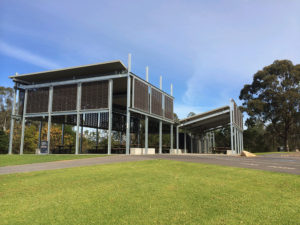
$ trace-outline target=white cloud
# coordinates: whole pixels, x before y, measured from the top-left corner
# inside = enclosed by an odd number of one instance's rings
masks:
[[[47,69],[53,69],[61,67],[55,62],[46,58],[33,53],[28,51],[24,49],[19,48],[8,44],[0,40],[0,51],[1,53],[14,58],[31,64]]]

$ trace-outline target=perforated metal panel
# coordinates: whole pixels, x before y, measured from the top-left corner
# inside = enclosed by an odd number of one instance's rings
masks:
[[[81,109],[95,109],[108,108],[108,81],[99,81],[97,82],[83,83],[82,86],[81,107]]]
[[[23,113],[24,101],[25,93],[26,92],[22,89],[19,90],[18,105],[18,115],[22,115]]]
[[[151,88],[151,113],[161,116],[163,115],[162,106],[162,93],[153,88]]]
[[[53,87],[53,100],[52,111],[56,112],[57,111],[69,111],[76,110],[77,92],[77,86],[75,83],[74,85],[70,85],[58,86]]]
[[[173,120],[173,99],[167,96],[165,96],[165,117],[169,119]]]
[[[136,108],[144,111],[149,112],[149,106],[148,89],[148,85],[136,79],[134,79],[134,108]]]
[[[37,89],[34,89],[28,90],[27,104],[26,113],[34,113],[47,112],[48,110],[49,92],[49,88],[41,88]]]

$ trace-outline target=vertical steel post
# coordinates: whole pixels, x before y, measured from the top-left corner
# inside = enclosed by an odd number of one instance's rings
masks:
[[[41,146],[41,142],[42,128],[42,123],[43,123],[41,119],[39,126],[39,131],[38,142],[38,146],[39,150]]]
[[[145,116],[145,154],[148,154],[148,125],[149,121],[148,120],[148,116]]]
[[[191,153],[193,153],[193,142],[192,133],[190,133],[190,141],[191,149]]]
[[[173,124],[171,124],[170,127],[170,149],[174,149],[173,140]]]
[[[80,135],[80,146],[79,153],[82,154],[82,150],[83,140],[83,129],[85,117],[85,114],[82,114],[82,123],[80,127],[81,128]]]
[[[48,127],[47,134],[48,150],[48,154],[50,154],[50,149],[51,133],[51,119],[52,109],[53,93],[53,86],[52,86],[50,87],[49,88],[49,96],[48,113]]]
[[[62,147],[64,144],[64,139],[65,129],[65,125],[63,122],[62,126],[62,130],[61,143]]]
[[[184,152],[187,153],[187,149],[186,136],[187,136],[186,133],[186,129],[184,129]]]
[[[238,152],[237,141],[237,130],[235,126],[234,127],[234,135],[235,149],[235,154],[239,153]]]
[[[9,145],[9,149],[8,154],[12,154],[12,148],[13,140],[14,126],[15,118],[14,120],[15,115],[15,111],[16,101],[17,90],[15,86],[14,89],[13,94],[12,111],[11,115],[10,132]]]
[[[77,129],[76,130],[76,138],[75,153],[76,155],[79,154],[79,134],[80,118],[81,101],[81,95],[82,83],[78,83],[77,88],[77,101],[76,105],[77,113],[76,119],[77,117],[76,125]]]
[[[233,99],[231,99],[230,102],[230,126],[231,142],[231,149],[232,153],[235,153],[234,150],[235,152],[234,147],[234,140],[233,136],[234,134],[233,123],[234,119],[233,110]]]
[[[22,121],[21,136],[20,152],[20,154],[23,154],[24,146],[24,139],[25,131],[25,127],[26,117],[25,119],[27,104],[27,99],[28,91],[26,88],[25,92],[24,101],[23,112]]]
[[[100,113],[98,113],[97,121],[96,136],[96,150],[98,150],[99,138],[99,134],[100,120]]]
[[[159,124],[159,154],[162,154],[162,122],[160,119]]]
[[[129,107],[130,109],[130,104],[131,86],[131,79],[130,75],[131,69],[131,54],[129,54],[128,57],[128,68],[127,87],[127,109],[126,126],[126,153],[128,156],[130,149],[130,112]]]
[[[176,126],[176,143],[177,155],[179,152],[179,128],[180,127]]]
[[[111,78],[109,81],[109,120],[108,137],[108,153],[110,156],[111,152],[111,147],[112,131],[112,110],[113,104],[112,106],[113,96],[113,81]]]

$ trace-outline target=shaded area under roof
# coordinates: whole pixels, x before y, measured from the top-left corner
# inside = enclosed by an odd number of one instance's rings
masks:
[[[102,63],[92,64],[74,67],[65,68],[56,70],[45,71],[41,72],[25,74],[20,75],[10,76],[10,78],[16,81],[21,82],[33,84],[48,82],[61,81],[73,79],[77,79],[104,75],[120,73],[121,72],[127,70],[126,66],[119,60],[104,62]]]
[[[189,131],[196,132],[200,132],[211,129],[221,126],[224,126],[230,123],[230,107],[228,106],[224,106],[204,113],[199,114],[183,119],[179,121],[180,127]]]

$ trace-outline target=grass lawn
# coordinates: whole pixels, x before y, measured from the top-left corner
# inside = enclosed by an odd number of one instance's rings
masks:
[[[254,153],[252,154],[259,155],[273,154],[284,154],[293,153],[291,152],[257,152],[259,153]]]
[[[299,224],[300,206],[300,176],[246,169],[163,160],[146,161],[111,164],[18,174],[0,175],[0,220],[2,225],[8,224],[121,224],[215,224]]]
[[[33,154],[15,155],[1,155],[0,153],[0,167],[2,166],[15,165],[28,164],[46,162],[56,161],[65,160],[80,159],[85,158],[96,157],[107,156],[105,155],[70,155],[72,154],[66,155],[60,155],[62,154],[55,155],[49,154],[51,155],[37,155]]]

